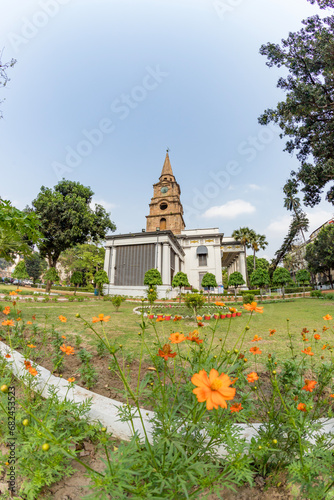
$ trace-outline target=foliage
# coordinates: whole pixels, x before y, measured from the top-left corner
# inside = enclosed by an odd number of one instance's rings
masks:
[[[328,224],[321,229],[315,241],[307,245],[306,250],[305,259],[308,263],[308,267],[313,274],[320,273],[325,274],[333,289],[333,282],[330,270],[334,268],[334,224]]]
[[[236,288],[245,284],[245,281],[241,273],[236,271],[236,272],[231,273],[231,274],[229,277],[229,286]]]
[[[202,280],[201,285],[203,288],[205,287],[212,288],[210,287],[215,287],[219,286],[217,284],[215,275],[211,273],[207,272],[203,277]]]
[[[180,271],[178,272],[177,272],[173,278],[172,283],[172,287],[179,287],[179,300],[181,303],[181,291],[182,287],[189,287],[190,285],[188,279],[187,274]]]
[[[334,88],[333,84],[334,62],[334,15],[322,19],[317,15],[302,21],[304,26],[300,31],[289,34],[288,38],[282,41],[281,45],[269,43],[261,47],[260,53],[268,58],[267,66],[272,67],[284,68],[285,75],[287,70],[288,74],[279,78],[277,87],[288,93],[285,101],[280,101],[275,109],[267,109],[259,119],[260,124],[266,125],[271,122],[277,123],[281,129],[281,137],[286,136],[287,140],[285,150],[290,153],[296,151],[300,166],[299,171],[291,171],[291,178],[297,187],[301,186],[304,193],[304,204],[313,206],[321,201],[321,194],[324,188],[330,183],[326,196],[329,202],[334,203],[334,188],[331,182],[334,178],[334,169],[333,160],[334,154],[333,111]],[[318,0],[319,5],[323,7],[333,2]]]
[[[66,250],[60,255],[59,260],[68,277],[75,271],[80,271],[83,276],[83,283],[90,284],[94,278],[94,274],[100,270],[103,270],[104,266],[105,249],[97,243],[98,244],[88,243],[80,244]]]
[[[76,288],[74,293],[76,294],[76,292],[78,285],[82,284],[83,280],[83,277],[81,272],[79,271],[74,271],[71,277],[70,282],[76,286]]]
[[[228,287],[228,273],[227,269],[222,269],[222,283],[224,287],[225,291]]]
[[[41,190],[36,199],[32,202],[34,211],[39,217],[39,228],[44,237],[38,244],[41,256],[47,258],[50,267],[55,267],[61,253],[70,248],[76,245],[86,243],[88,240],[97,241],[104,239],[108,230],[115,231],[115,226],[102,206],[96,204],[94,211],[90,206],[92,200],[93,192],[90,187],[86,187],[79,183],[63,179],[52,189],[42,186]]]
[[[55,282],[59,282],[59,276],[57,271],[54,267],[50,267],[44,276],[44,279],[51,282],[51,283]]]
[[[38,223],[38,219],[33,213],[21,211],[12,206],[10,202],[5,200],[0,199],[0,258],[4,259],[7,261],[13,261],[15,255],[18,254],[23,256],[30,255],[32,252],[31,244],[36,243],[39,239],[41,235],[37,229]]]
[[[102,295],[103,285],[108,284],[109,284],[109,279],[107,274],[106,271],[102,270],[96,273],[94,277],[94,280],[99,290],[99,294]]]
[[[126,300],[125,297],[118,295],[116,295],[112,297],[111,300],[112,303],[115,308],[115,309],[117,313],[119,309],[122,303],[122,302]]]
[[[270,265],[270,264],[268,260],[264,258],[259,258],[255,256],[255,262],[256,264],[255,269],[261,269],[268,270]],[[254,260],[253,256],[248,256],[246,259],[248,276],[252,276],[251,275],[254,270]]]
[[[282,267],[277,267],[273,274],[272,279],[273,285],[279,286],[282,287],[283,297],[284,299],[285,295],[284,290],[284,286],[292,281],[291,276],[288,270]]]
[[[243,245],[245,254],[246,261],[247,263],[247,257],[246,248],[251,248],[252,244],[251,242],[255,235],[256,234],[254,230],[252,230],[247,227],[242,227],[237,230],[234,230],[231,236],[237,241],[238,241]],[[249,288],[249,279],[248,275],[247,266],[246,267],[246,279],[247,285]]]
[[[254,294],[253,294],[249,292],[244,294],[243,295],[243,304],[248,304],[253,302],[254,300]]]
[[[250,246],[253,250],[253,266],[255,270],[256,268],[256,252],[257,252],[262,249],[264,250],[268,244],[267,240],[266,242],[266,237],[267,236],[258,234],[254,231],[250,231]]]
[[[304,284],[309,283],[310,279],[310,272],[305,269],[300,269],[296,274],[296,281]]]
[[[145,273],[144,280],[144,285],[149,285],[147,286],[156,285],[162,285],[162,281],[160,272],[156,268],[155,270],[154,268],[149,270]]]
[[[31,256],[27,257],[25,257],[24,261],[26,265],[28,275],[33,279],[33,283],[35,284],[37,280],[39,280],[43,272],[44,273],[45,272],[47,268],[47,264],[45,260],[40,256],[38,252],[33,252]]]
[[[29,275],[27,271],[26,265],[24,260],[21,260],[16,266],[12,274],[12,277],[20,280],[29,279],[30,276]]]
[[[192,311],[193,311],[195,315],[196,317],[198,313],[204,304],[205,302],[205,298],[200,294],[187,294],[185,298],[185,303],[188,308]]]
[[[251,274],[250,281],[252,286],[256,286],[260,287],[261,298],[262,300],[262,289],[270,284],[270,277],[268,271],[260,268],[258,268]]]

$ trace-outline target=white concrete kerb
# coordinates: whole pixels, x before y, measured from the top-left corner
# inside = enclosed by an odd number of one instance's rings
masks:
[[[82,403],[91,398],[92,404],[88,413],[90,421],[98,421],[110,431],[116,437],[122,440],[130,440],[133,435],[132,429],[129,423],[120,421],[118,410],[124,405],[122,403],[77,386],[70,388],[70,384],[64,379],[51,375],[50,371],[40,366],[35,366],[39,374],[35,377],[36,387],[46,399],[49,397],[49,388],[54,387],[57,389],[58,397],[62,400],[66,399],[78,403]],[[24,357],[16,351],[11,349],[4,343],[0,341],[0,352],[3,356],[8,353],[11,355],[8,364],[13,374],[18,378],[22,380],[27,373],[24,363]],[[262,423],[254,423],[250,425],[244,424],[235,424],[235,428],[240,431],[240,438],[244,438],[248,444],[253,437],[257,436]],[[152,442],[152,436],[153,426],[151,422],[154,416],[154,412],[142,408],[140,411],[149,440]],[[317,434],[334,433],[334,419],[325,420],[321,419],[323,427]],[[138,411],[133,408],[133,412],[138,416],[133,420],[135,431],[143,438],[144,436],[144,430],[138,415]],[[222,456],[226,455],[226,451],[222,445],[217,450],[217,455]],[[317,435],[310,433],[309,438],[310,443],[315,443]]]

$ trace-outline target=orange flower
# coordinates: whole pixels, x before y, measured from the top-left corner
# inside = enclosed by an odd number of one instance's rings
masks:
[[[196,317],[197,321],[202,321],[203,317],[202,319],[202,316],[198,316]]]
[[[36,320],[36,316],[34,315],[32,315],[32,319],[35,320]]]
[[[14,326],[14,321],[12,320],[4,320],[2,323],[3,326]]]
[[[312,349],[309,345],[308,347],[301,351],[301,352],[311,356],[315,355],[314,354],[312,351]]]
[[[302,332],[301,333],[302,335],[305,334],[309,333],[309,330],[307,328],[303,328]]]
[[[33,323],[31,321],[27,321],[26,323],[27,325],[31,325]]]
[[[66,336],[62,335],[61,338],[66,339]]]
[[[32,367],[29,367],[29,372],[32,376],[36,376],[38,373],[36,369]]]
[[[177,344],[182,342],[186,340],[186,338],[184,334],[181,334],[178,332],[174,333],[172,333],[169,337],[170,342],[173,344]]]
[[[256,372],[252,372],[247,375],[247,379],[249,383],[252,383],[258,380],[259,378],[257,373]]]
[[[257,307],[257,302],[253,302],[250,304],[244,304],[244,308],[249,311],[252,312],[264,313],[263,312],[263,307]]]
[[[25,368],[28,369],[29,369],[30,366],[31,368],[31,362],[26,360],[24,360]]]
[[[216,306],[223,307],[225,306],[225,303],[217,301],[215,303]]]
[[[333,319],[331,315],[328,314],[324,316],[323,319],[327,321],[330,320],[332,320]]]
[[[17,294],[17,292],[15,291],[13,291],[8,294],[11,296],[16,296]]]
[[[217,370],[211,369],[209,376],[209,378],[205,370],[200,370],[200,372],[193,375],[191,382],[197,387],[193,389],[193,393],[196,394],[198,402],[206,402],[206,406],[207,410],[218,409],[218,407],[227,408],[226,400],[231,400],[235,397],[236,389],[229,387],[232,382],[228,375],[223,373],[220,376]]]
[[[175,318],[174,316],[173,321],[177,321],[182,320],[182,316],[175,315]]]
[[[68,381],[68,382],[72,383],[76,380],[75,379],[74,377],[71,377],[67,379]]]
[[[19,315],[22,311],[21,310],[17,310],[17,315]]]
[[[276,329],[269,329],[270,335],[268,336],[272,336],[276,333]]]
[[[60,321],[65,323],[66,321],[67,323],[67,318],[64,316],[60,315],[59,318]]]
[[[315,334],[314,337],[315,340],[320,340],[321,338],[322,337],[318,334]]]
[[[302,340],[305,342],[310,340],[309,339],[305,337],[304,336]]]
[[[198,327],[203,327],[204,325],[204,323],[200,322],[197,323]]]
[[[160,348],[157,355],[163,358],[167,361],[169,357],[173,358],[174,357],[178,354],[176,353],[172,353],[171,350],[171,346],[168,344],[164,344],[162,351]]]
[[[7,353],[5,356],[7,358],[11,358],[11,355]]]
[[[328,344],[324,344],[322,348],[321,349],[323,350],[327,348],[328,346]]]
[[[255,355],[257,354],[261,354],[262,352],[256,345],[254,348],[253,346],[250,350],[251,353]]]
[[[203,342],[203,339],[199,339],[199,334],[198,330],[194,330],[193,332],[189,333],[188,337],[186,337],[186,339],[192,342],[197,342],[195,343],[199,344]]]
[[[237,309],[233,307],[229,307],[229,311],[232,313],[236,313]]]
[[[252,338],[252,342],[256,342],[262,340],[262,338],[260,337],[257,336],[259,335],[255,335],[253,339]]]
[[[20,290],[18,287],[15,292],[18,293],[19,293],[23,290]]]
[[[14,307],[16,305],[16,301],[14,301],[12,303]]]
[[[303,403],[299,403],[297,407],[297,409],[301,411],[306,412],[306,405]]]
[[[74,348],[70,346],[65,346],[65,345],[64,343],[61,347],[60,345],[60,350],[66,354],[67,355],[73,355],[74,353]]]
[[[36,346],[32,344],[28,344],[27,347],[32,348],[36,348]]]
[[[330,397],[333,398],[334,398],[334,394],[331,394]]]
[[[159,317],[156,319],[156,323],[157,322],[165,321],[165,318],[161,317]]]
[[[324,327],[322,328],[323,332],[324,332],[330,328],[326,326],[322,326]]]
[[[7,315],[10,313],[10,306],[6,306],[3,311],[4,314]]]
[[[21,321],[22,320],[19,316],[16,320],[17,321]]]
[[[95,323],[100,322],[98,321],[103,322],[108,322],[110,318],[110,316],[104,316],[104,314],[99,314],[98,317],[93,317],[92,322]]]
[[[231,413],[236,412],[238,412],[244,408],[242,407],[241,403],[236,403],[232,405],[231,404],[230,409]]]
[[[313,390],[317,382],[313,380],[304,379],[305,383],[305,386],[301,389],[303,390],[311,392],[313,392]]]

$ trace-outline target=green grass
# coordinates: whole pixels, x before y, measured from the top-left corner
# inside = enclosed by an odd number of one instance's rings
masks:
[[[314,348],[316,352],[327,357],[330,353],[320,349],[325,342],[334,345],[333,328],[323,333],[322,329],[324,325],[333,326],[334,321],[324,321],[322,316],[333,313],[333,301],[313,299],[300,299],[293,302],[269,304],[264,304],[264,310],[263,314],[254,313],[250,323],[250,329],[246,334],[243,350],[247,355],[248,360],[253,361],[254,356],[248,352],[250,348],[257,344],[262,351],[261,360],[266,355],[276,352],[279,358],[284,359],[289,352],[289,340],[287,334],[287,322],[290,329],[296,354],[301,355],[301,350],[313,341],[314,329],[321,335],[321,339]],[[82,320],[75,317],[75,313],[80,313],[81,317],[91,322],[92,317],[101,313],[111,316],[111,320],[103,325],[113,340],[122,344],[125,351],[134,356],[139,355],[140,345],[140,316],[133,313],[133,307],[138,307],[138,303],[124,302],[117,313],[111,303],[100,300],[89,300],[81,303],[46,303],[32,302],[26,303],[18,301],[17,308],[23,310],[20,314],[24,322],[31,320],[32,315],[36,315],[36,320],[40,328],[49,327],[53,324],[61,334],[82,335],[84,340],[89,344],[97,339],[93,332],[83,324]],[[218,320],[213,344],[221,345],[220,337],[224,339],[230,322],[230,327],[225,346],[232,350],[251,313],[243,312],[242,316],[230,319]],[[159,323],[146,321],[148,327],[147,336],[148,340],[156,341],[153,324],[156,328],[162,343],[168,342],[169,334],[178,331],[187,334],[198,327],[194,319],[186,319],[179,322],[167,321]],[[216,324],[216,320],[204,321],[204,327],[200,329],[201,336],[211,340],[211,329]],[[307,337],[310,342],[302,342],[301,332],[304,327],[310,331]],[[255,334],[264,339],[257,343],[250,342]],[[67,317],[67,322],[62,324],[58,318],[59,314]],[[269,337],[269,329],[277,329],[275,336]],[[3,308],[10,303],[2,301]],[[101,325],[96,323],[97,330],[101,330]],[[171,313],[175,315],[175,310],[171,309]]]

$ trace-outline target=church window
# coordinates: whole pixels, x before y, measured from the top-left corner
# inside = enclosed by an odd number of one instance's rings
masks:
[[[165,218],[161,218],[160,221],[160,230],[166,230],[166,220]]]
[[[164,202],[160,204],[160,209],[162,210],[166,210],[168,206],[167,203]]]

